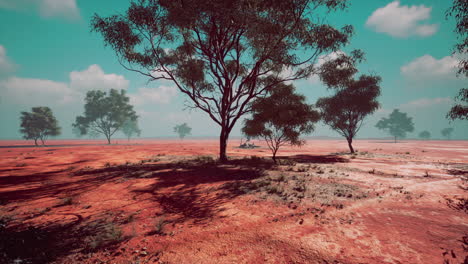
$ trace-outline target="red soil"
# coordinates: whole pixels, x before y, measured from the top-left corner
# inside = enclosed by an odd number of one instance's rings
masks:
[[[102,141],[81,140],[50,141],[47,147],[24,147],[29,141],[2,141],[0,151],[0,262],[19,261],[38,263],[314,263],[465,263],[468,251],[467,182],[468,172],[468,141],[408,141],[397,143],[357,140],[354,147],[359,150],[358,155],[340,154],[347,151],[345,142],[334,140],[310,140],[304,147],[281,149],[278,155],[298,163],[273,167],[263,161],[235,162],[223,165],[199,162],[175,163],[202,155],[216,155],[218,148],[217,140],[132,140],[130,145],[123,139],[116,145],[100,145]],[[229,157],[271,156],[263,142],[256,142],[260,149],[238,149],[239,140],[232,140],[228,148]],[[270,187],[256,191],[242,191],[247,185],[282,174],[286,179],[269,181]],[[277,196],[271,189],[276,185],[286,189]],[[306,190],[294,191],[299,183],[305,186]]]

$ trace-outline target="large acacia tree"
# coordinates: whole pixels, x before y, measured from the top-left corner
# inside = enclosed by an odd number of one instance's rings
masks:
[[[267,90],[279,83],[304,78],[313,73],[315,61],[319,55],[338,50],[347,43],[354,29],[348,25],[338,30],[324,22],[324,17],[328,12],[346,8],[348,0],[240,0],[236,1],[216,0],[140,0],[132,2],[126,13],[103,17],[96,14],[91,21],[92,29],[103,36],[105,44],[115,50],[121,64],[127,69],[141,73],[151,80],[163,80],[172,82],[188,99],[189,106],[203,110],[220,128],[220,161],[227,161],[226,146],[231,131],[240,117],[251,111],[250,102],[254,99],[266,95]]]
[[[341,53],[336,59],[324,63],[320,75],[323,82],[330,88],[337,89],[333,96],[321,98],[317,101],[316,106],[320,109],[323,122],[341,135],[346,138],[351,153],[355,153],[352,143],[354,138],[360,129],[365,118],[374,112],[380,107],[377,98],[380,94],[380,88],[379,84],[381,80],[380,76],[368,75],[362,75],[358,78],[354,80],[353,75],[358,72],[355,64],[363,59],[363,54],[359,51],[353,51],[351,57]]]
[[[100,134],[104,135],[106,138],[109,145],[111,142],[111,138],[117,130],[121,130],[126,122],[136,122],[138,117],[133,109],[133,106],[129,103],[129,99],[124,90],[119,91],[115,89],[111,89],[108,93],[103,91],[97,90],[88,91],[85,98],[84,113],[82,116],[77,116],[74,124],[72,125],[77,132],[82,135],[91,134],[95,135]]]

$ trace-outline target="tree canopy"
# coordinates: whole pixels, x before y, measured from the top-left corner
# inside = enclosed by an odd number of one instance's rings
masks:
[[[127,69],[140,73],[152,80],[162,80],[171,81],[189,100],[189,106],[203,110],[220,128],[220,161],[227,160],[226,151],[227,141],[233,127],[242,116],[251,111],[250,104],[255,98],[265,96],[268,90],[280,83],[307,77],[315,70],[314,65],[318,56],[338,50],[347,43],[353,32],[352,26],[347,25],[340,29],[336,29],[330,25],[323,23],[325,17],[328,12],[347,8],[348,0],[300,0],[290,1],[248,0],[231,1],[219,0],[140,0],[132,2],[126,13],[102,17],[95,14],[91,22],[92,29],[103,36],[105,44],[115,51],[120,63]]]
[[[130,121],[136,121],[138,117],[133,109],[133,106],[129,104],[129,99],[124,90],[119,91],[112,88],[109,93],[98,90],[88,91],[85,98],[84,112],[82,116],[77,116],[73,126],[82,136],[89,133],[94,134],[103,134],[110,145],[111,139],[115,132],[122,128],[125,122]]]
[[[244,125],[241,131],[247,136],[253,138],[259,137],[264,139],[272,152],[273,159],[276,163],[276,156],[278,149],[282,146],[287,144],[299,146],[305,142],[300,137],[301,134],[311,133],[314,129],[314,123],[320,119],[319,113],[313,109],[311,105],[306,104],[304,96],[295,93],[294,85],[278,84],[268,97],[256,99],[252,104],[252,117],[244,120]]]
[[[121,130],[124,135],[127,136],[127,139],[130,140],[130,138],[134,135],[140,136],[141,132],[140,128],[139,128],[137,120],[127,119],[123,124]]]
[[[58,124],[57,120],[53,114],[52,110],[48,107],[32,107],[32,112],[21,112],[21,127],[20,131],[25,139],[33,139],[37,147],[37,141],[39,138],[44,146],[44,144],[46,139],[50,136],[57,136],[61,133],[61,129]]]
[[[192,128],[187,125],[187,123],[183,123],[183,124],[176,125],[174,128],[174,132],[178,134],[180,139],[182,139],[186,136],[191,134],[191,132]]]
[[[335,59],[324,63],[320,75],[322,81],[326,84],[328,88],[335,88],[336,92],[333,96],[321,98],[317,101],[316,106],[320,109],[322,121],[348,140],[347,141],[351,153],[354,153],[352,142],[357,133],[360,129],[366,116],[370,115],[380,107],[377,98],[380,94],[380,88],[379,84],[381,80],[380,76],[366,75],[362,75],[357,79],[352,78],[357,71],[355,64],[362,60],[362,53],[355,52],[350,56],[342,54]]]
[[[454,130],[453,128],[449,127],[450,128],[445,128],[441,130],[441,134],[445,137],[450,140],[451,136],[451,135]]]
[[[395,142],[396,144],[397,138],[405,138],[407,132],[414,132],[414,124],[411,117],[408,117],[406,113],[401,112],[397,109],[394,109],[392,113],[390,114],[388,118],[382,118],[376,125],[377,128],[387,131],[390,135],[394,136]]]
[[[448,17],[454,17],[456,22],[456,26],[454,30],[458,38],[459,42],[455,45],[454,54],[459,54],[461,58],[459,62],[457,75],[468,78],[468,1],[464,0],[453,0],[453,5],[447,10],[446,15]],[[463,120],[468,120],[468,88],[462,88],[455,98],[456,104],[451,109],[447,115],[447,119],[454,120],[458,119]]]
[[[425,130],[425,131],[420,132],[418,136],[419,136],[419,138],[423,139],[427,139],[426,140],[430,138],[431,137],[431,133],[429,131]]]
[[[458,119],[463,120],[468,120],[468,88],[464,88],[460,89],[459,93],[455,98],[455,100],[456,104],[452,106],[452,107],[447,115],[447,119],[454,120]]]

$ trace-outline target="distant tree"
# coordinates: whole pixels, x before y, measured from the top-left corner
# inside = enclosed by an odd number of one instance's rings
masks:
[[[382,79],[378,76],[362,75],[356,80],[352,77],[357,71],[355,64],[363,58],[361,52],[350,56],[342,54],[337,59],[326,62],[322,67],[321,78],[328,87],[337,89],[336,93],[330,97],[320,98],[315,105],[320,109],[322,121],[341,135],[346,138],[351,153],[355,152],[352,145],[353,139],[360,129],[365,118],[379,108],[379,104],[377,98],[380,94],[380,88],[379,84]]]
[[[112,88],[108,93],[103,91],[97,90],[90,91],[86,93],[84,109],[85,108],[83,116],[77,116],[73,126],[81,135],[90,134],[103,134],[110,145],[112,135],[122,127],[126,121],[137,121],[137,116],[132,105],[129,104],[129,99],[124,90],[118,91]]]
[[[140,136],[141,132],[141,130],[139,129],[137,120],[133,120],[129,119],[125,121],[121,129],[123,134],[127,136],[128,142],[130,139],[133,135],[135,135]]]
[[[453,53],[455,54],[459,54],[461,58],[459,62],[457,75],[468,78],[468,1],[464,0],[453,0],[453,5],[447,10],[446,15],[447,18],[451,17],[455,18],[456,24],[454,31],[456,34],[459,41],[455,46]],[[462,88],[454,99],[458,103],[453,106],[447,115],[447,119],[454,120],[458,119],[463,120],[468,120],[468,88]]]
[[[308,77],[314,70],[315,62],[320,55],[336,51],[347,44],[353,32],[353,27],[348,25],[339,30],[323,22],[329,11],[347,8],[349,0],[328,0],[262,1],[240,0],[236,1],[216,0],[186,0],[182,1],[164,0],[134,0],[124,14],[105,17],[94,15],[91,23],[92,29],[102,35],[105,43],[115,51],[121,63],[126,69],[138,72],[152,80],[164,80],[172,82],[180,92],[187,96],[193,107],[202,110],[220,127],[220,162],[227,161],[226,148],[230,133],[238,120],[250,111],[250,104],[255,98],[264,97],[269,89],[279,83]]]
[[[376,127],[382,130],[386,130],[390,135],[394,136],[395,142],[396,144],[397,138],[402,138],[406,137],[406,133],[414,131],[414,125],[411,117],[408,117],[406,113],[401,112],[397,109],[394,109],[392,113],[390,114],[388,118],[382,118],[376,125]]]
[[[449,140],[450,140],[451,136],[451,135],[454,130],[453,128],[445,128],[441,130],[441,134]]]
[[[271,90],[271,94],[268,97],[256,99],[252,104],[252,118],[244,120],[244,125],[241,131],[247,136],[253,138],[259,137],[264,139],[272,152],[274,161],[276,164],[276,155],[279,148],[284,145],[288,144],[298,146],[304,144],[304,141],[299,138],[301,134],[306,134],[314,131],[314,125],[320,118],[319,113],[313,109],[311,105],[306,104],[304,96],[295,93],[294,85],[278,84],[278,86]]]
[[[33,139],[36,146],[38,145],[37,140],[40,139],[43,146],[46,139],[50,136],[57,136],[61,133],[61,129],[58,125],[58,121],[54,116],[52,110],[48,107],[33,107],[31,112],[21,112],[21,127],[20,131],[25,139]]]
[[[182,124],[178,125],[177,124],[174,128],[174,132],[178,134],[180,139],[182,139],[186,136],[191,134],[191,132],[192,128],[190,127],[185,123]]]
[[[427,140],[428,139],[431,137],[431,133],[428,131],[423,131],[419,133],[419,138]]]

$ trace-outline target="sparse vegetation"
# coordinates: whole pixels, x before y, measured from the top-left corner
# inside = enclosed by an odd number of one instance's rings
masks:
[[[88,250],[94,251],[100,248],[108,246],[122,241],[123,237],[123,233],[120,227],[112,223],[98,223],[94,225],[97,230],[97,234],[88,238]]]

